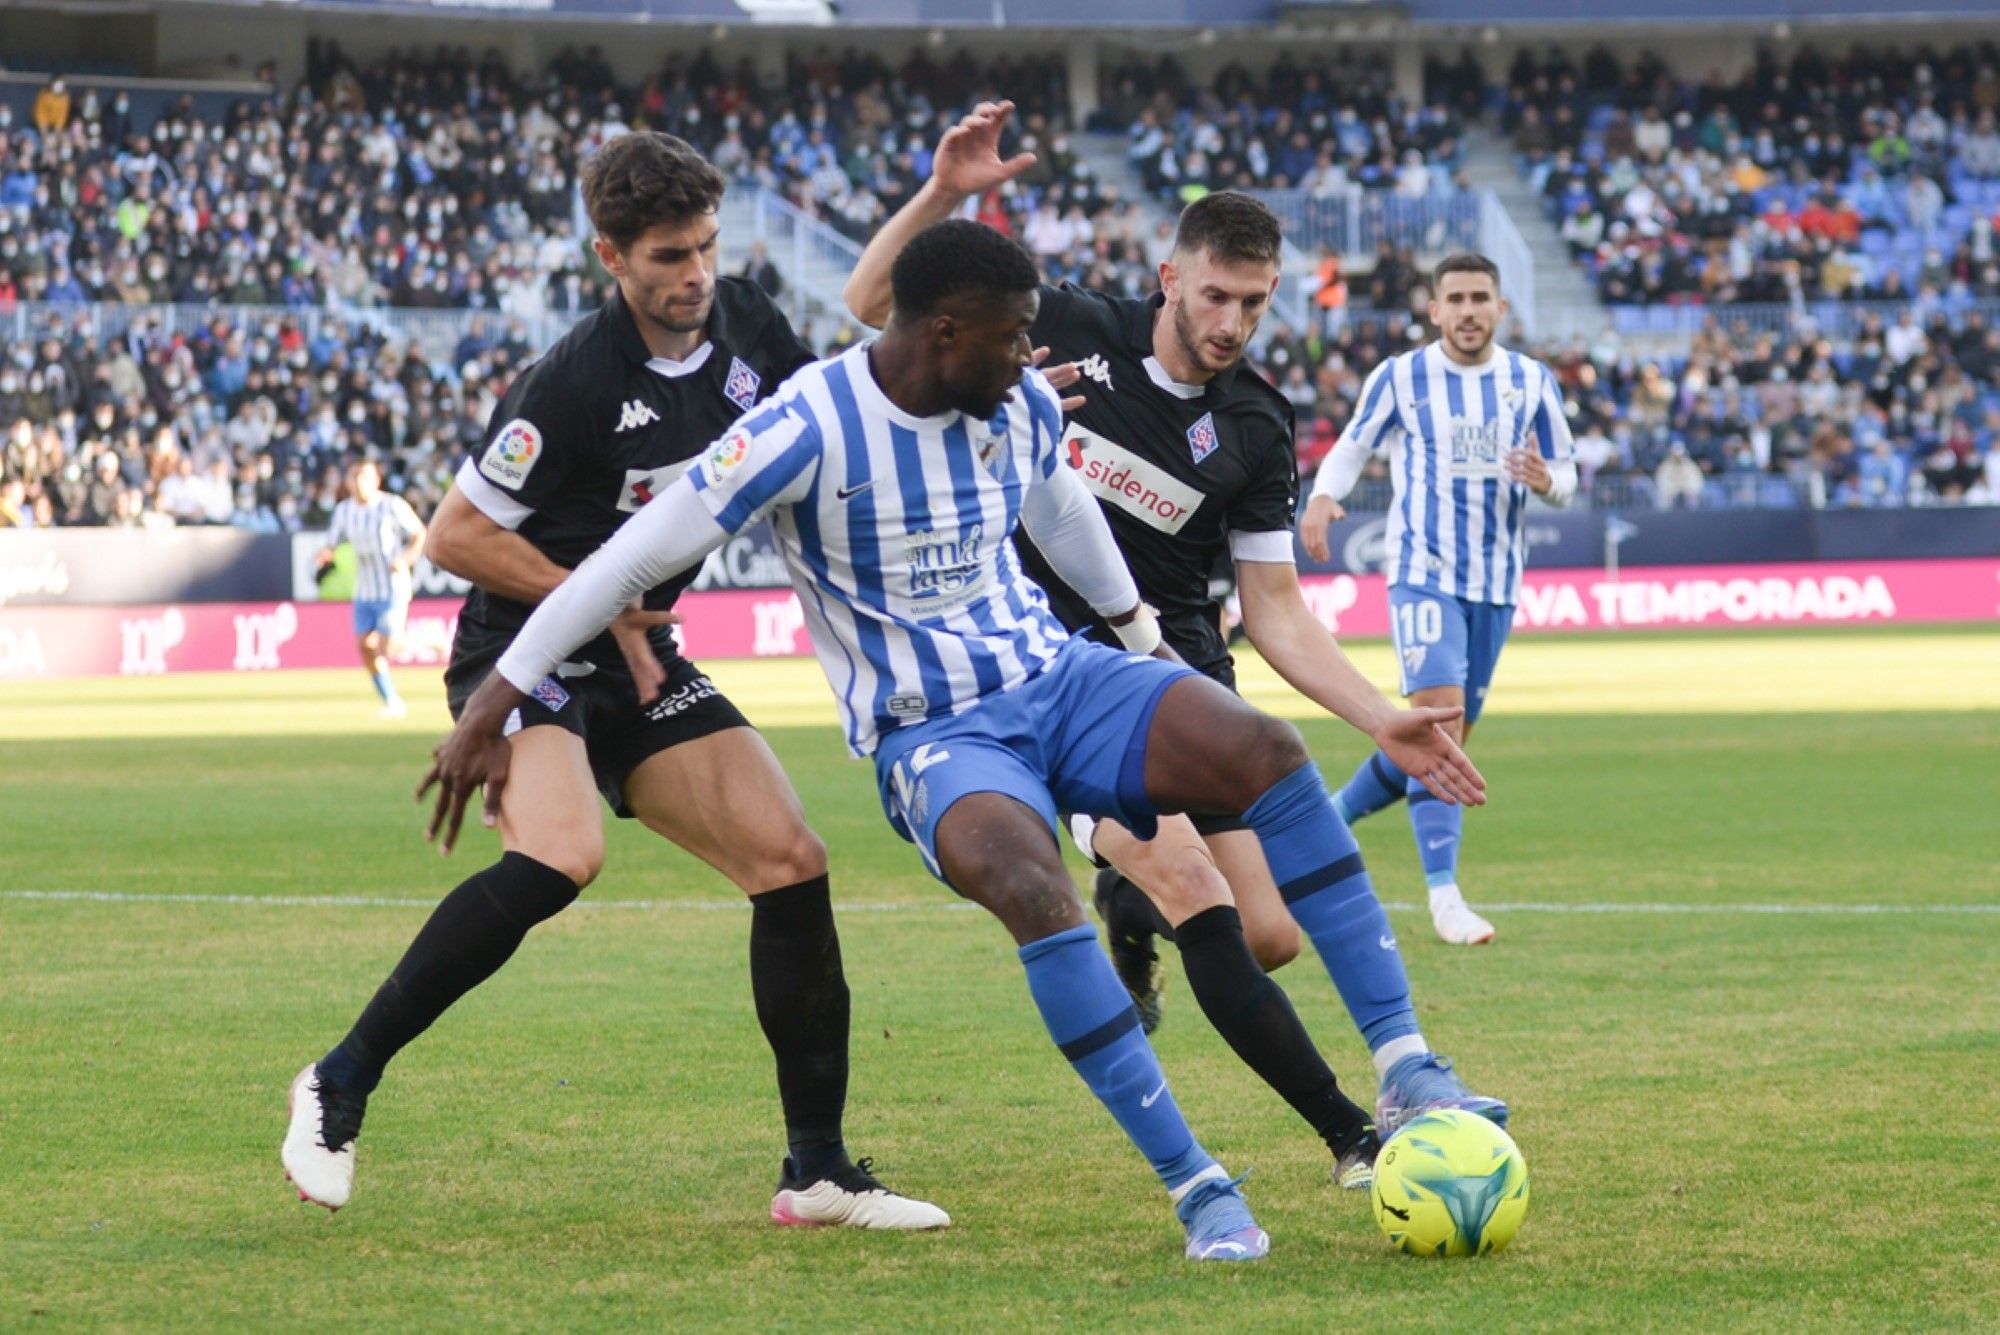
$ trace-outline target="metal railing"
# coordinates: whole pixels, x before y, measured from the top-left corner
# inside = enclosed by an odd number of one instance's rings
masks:
[[[1384,239],[1428,255],[1473,248],[1481,243],[1483,198],[1491,192],[1406,197],[1389,190],[1355,190],[1332,196],[1314,196],[1300,189],[1253,191],[1279,216],[1289,239],[1311,255],[1328,244],[1344,257],[1360,262],[1369,258]]]
[[[1501,290],[1509,305],[1511,316],[1531,337],[1543,332],[1538,322],[1536,274],[1533,253],[1507,210],[1492,192],[1481,192],[1478,198],[1479,220],[1477,246],[1479,252],[1494,261],[1500,271]]]
[[[1821,336],[1843,343],[1860,335],[1869,317],[1876,317],[1886,330],[1905,311],[1915,311],[1918,325],[1926,325],[1936,316],[1943,316],[1952,327],[1959,327],[1968,315],[1976,314],[1990,323],[2000,321],[2000,301],[1942,298],[1925,301],[1844,301],[1818,300],[1771,304],[1616,306],[1594,308],[1596,328],[1608,325],[1621,334],[1633,337],[1690,338],[1712,323],[1732,335]]]
[[[752,236],[765,243],[768,254],[779,267],[788,285],[779,300],[794,325],[802,330],[814,315],[825,315],[837,322],[848,319],[842,294],[846,281],[860,261],[862,247],[823,221],[813,217],[775,191],[759,189],[747,199]]]
[[[20,302],[0,310],[0,339],[19,341],[49,336],[107,340],[123,338],[135,328],[165,336],[186,335],[222,322],[235,332],[274,334],[288,322],[310,341],[328,334],[346,339],[361,330],[376,332],[400,344],[413,345],[428,359],[447,362],[476,322],[483,324],[489,338],[496,342],[518,318],[526,343],[539,350],[553,343],[565,333],[580,313],[550,313],[519,317],[496,311],[388,307],[338,308],[241,305],[146,304]]]

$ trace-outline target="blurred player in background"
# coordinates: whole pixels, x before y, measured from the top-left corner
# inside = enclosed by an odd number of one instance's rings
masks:
[[[332,1209],[347,1203],[365,1104],[394,1056],[509,959],[534,926],[566,908],[599,873],[605,850],[599,799],[718,869],[751,898],[750,979],[758,1018],[775,1057],[788,1148],[770,1210],[775,1222],[898,1229],[944,1227],[945,1211],[890,1192],[848,1154],[841,1129],[847,1091],[850,1000],[831,903],[825,851],[768,744],[698,667],[679,654],[667,610],[694,576],[690,570],[643,589],[614,629],[573,644],[506,721],[513,779],[496,817],[504,855],[447,895],[344,1039],[295,1078],[283,1162],[302,1195]],[[432,560],[474,584],[460,617],[445,686],[457,715],[546,594],[695,460],[713,439],[813,355],[755,283],[716,275],[723,176],[679,138],[638,132],[614,140],[590,158],[581,173],[598,256],[618,285],[612,298],[518,377],[495,412],[485,453],[467,462],[433,521]]]
[[[1554,372],[1542,363],[1500,346],[1494,336],[1507,311],[1496,264],[1480,254],[1457,254],[1438,264],[1428,316],[1439,334],[1433,342],[1382,363],[1365,382],[1356,414],[1317,474],[1300,528],[1303,544],[1317,561],[1329,559],[1328,529],[1371,455],[1388,450],[1394,492],[1386,532],[1388,597],[1402,690],[1413,704],[1463,709],[1462,721],[1445,725],[1464,743],[1479,716],[1520,595],[1527,553],[1524,525],[1530,492],[1557,507],[1567,503],[1577,486],[1574,446]],[[1451,944],[1484,944],[1495,929],[1467,905],[1457,880],[1464,814],[1458,806],[1433,800],[1421,781],[1380,751],[1363,762],[1335,799],[1344,818],[1353,822],[1406,798],[1437,934]]]
[[[403,497],[382,491],[380,467],[371,459],[351,463],[347,471],[347,497],[336,504],[330,520],[325,544],[316,555],[316,565],[323,571],[330,567],[336,548],[345,541],[354,551],[356,579],[351,612],[361,660],[382,703],[382,718],[402,718],[407,711],[389,676],[388,660],[402,634],[412,596],[411,571],[426,539],[426,527]]]
[[[1235,679],[1210,575],[1232,557],[1249,638],[1292,686],[1452,792],[1434,757],[1440,751],[1472,769],[1438,726],[1457,719],[1451,708],[1398,710],[1357,671],[1302,599],[1291,535],[1297,486],[1291,404],[1240,361],[1279,279],[1280,226],[1266,206],[1239,192],[1214,192],[1183,211],[1157,299],[1130,302],[1071,287],[1043,287],[1031,340],[1082,374],[1063,434],[1064,462],[1097,503],[1144,598],[1158,609],[1165,642],[1186,664],[1233,691]],[[1373,1052],[1379,1082],[1376,1118],[1386,1135],[1418,1106],[1467,1106],[1504,1122],[1505,1104],[1471,1094],[1428,1047],[1411,1014],[1376,1006],[1375,969],[1387,958],[1402,976],[1393,935],[1357,856],[1333,894],[1280,889],[1257,835],[1239,813],[1210,811],[1161,821],[1158,837],[1142,841],[1114,822],[1073,822],[1078,841],[1105,871],[1095,896],[1120,974],[1148,1031],[1161,1017],[1156,935],[1176,941],[1192,992],[1219,1034],[1328,1144],[1336,1180],[1351,1189],[1368,1185],[1378,1144],[1369,1114],[1347,1097],[1269,970],[1296,957],[1304,926]],[[851,311],[866,323],[881,324],[893,307],[888,274],[898,252],[918,230],[1028,166],[1028,155],[1002,162],[997,145],[1013,108],[1005,102],[979,106],[940,141],[932,181],[872,239],[846,289]],[[1101,615],[1050,564],[1029,530],[1019,539],[1024,572],[1043,587],[1066,629],[1116,644]]]

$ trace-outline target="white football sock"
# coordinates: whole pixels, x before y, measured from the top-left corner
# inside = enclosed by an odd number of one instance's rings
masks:
[[[1392,1039],[1375,1050],[1372,1055],[1379,1081],[1385,1078],[1390,1068],[1405,1057],[1424,1053],[1430,1050],[1422,1035],[1418,1033]]]

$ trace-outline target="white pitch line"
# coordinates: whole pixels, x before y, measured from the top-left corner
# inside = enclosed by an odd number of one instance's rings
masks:
[[[2000,914],[2000,903],[1938,904],[1878,904],[1586,903],[1479,903],[1480,912],[1571,914],[1731,914],[1796,916],[1817,915]],[[0,891],[0,900],[277,907],[431,908],[439,901],[435,898],[254,895],[207,893],[165,893],[32,889]],[[727,912],[747,909],[748,899],[710,900],[583,900],[573,907],[585,909]],[[838,903],[840,913],[909,913],[970,911],[977,906],[962,900],[942,898],[934,901]],[[1412,912],[1423,907],[1411,902],[1385,901],[1384,908]]]

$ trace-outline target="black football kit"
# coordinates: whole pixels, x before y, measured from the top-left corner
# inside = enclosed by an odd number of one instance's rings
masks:
[[[760,288],[741,278],[717,278],[705,344],[683,363],[653,358],[621,294],[616,294],[519,375],[492,416],[485,445],[460,471],[458,484],[471,502],[495,522],[520,534],[553,563],[572,569],[600,547],[639,508],[679,476],[741,415],[815,357]],[[555,724],[584,739],[596,781],[615,811],[629,816],[621,795],[624,780],[645,758],[685,741],[746,723],[740,713],[678,649],[669,629],[653,631],[652,644],[668,675],[660,699],[643,709],[621,654],[608,630],[582,647],[521,704],[519,725]],[[445,682],[455,717],[533,611],[533,606],[475,587],[461,611]],[[642,601],[649,610],[667,609],[698,572],[692,569],[650,590]]]
[[[1098,499],[1144,599],[1158,610],[1165,642],[1192,667],[1233,688],[1233,664],[1220,628],[1221,609],[1210,576],[1232,551],[1239,559],[1289,561],[1297,493],[1292,405],[1255,374],[1233,366],[1200,387],[1175,383],[1152,354],[1154,321],[1164,316],[1160,297],[1136,302],[1067,286],[1045,289],[1030,339],[1051,349],[1050,363],[1077,362],[1084,378],[1067,393],[1084,395],[1085,404],[1065,420],[1065,457]],[[1115,645],[1118,641],[1084,601],[1068,588],[1026,538],[1018,537],[1027,574],[1045,589],[1065,626]]]

